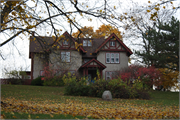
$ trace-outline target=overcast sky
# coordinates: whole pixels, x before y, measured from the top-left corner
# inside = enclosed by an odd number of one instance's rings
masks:
[[[2,60],[2,58],[0,58],[0,78],[4,77],[4,70],[2,69],[6,68],[8,71],[13,70],[20,70],[22,68],[23,70],[30,71],[31,69],[31,59],[29,59],[29,38],[30,36],[26,35],[28,36],[21,36],[19,37],[18,37],[2,47],[0,47],[0,52],[3,53],[4,56],[3,56],[5,60]],[[92,22],[89,22],[85,20],[79,21],[82,22],[82,26],[93,26],[95,30],[96,29],[101,25],[103,24],[95,19],[93,19]],[[122,2],[124,2],[122,6],[121,7],[125,9],[125,8],[130,7],[128,0],[124,1]],[[128,41],[126,40],[123,42],[129,47],[132,49],[132,47]],[[143,0],[143,1],[144,2],[140,1],[139,4],[145,4],[149,1],[147,0]],[[180,14],[179,10],[175,17],[179,19],[180,21],[180,16],[177,14]],[[7,38],[1,38],[5,36],[1,36],[0,40],[5,39]],[[140,0],[133,0],[135,1],[135,2]],[[21,37],[23,38],[21,39],[20,37]],[[154,0],[156,1],[158,0]],[[128,3],[125,3],[126,2]]]

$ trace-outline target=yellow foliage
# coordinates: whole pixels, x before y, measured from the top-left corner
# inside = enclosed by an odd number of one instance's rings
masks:
[[[153,8],[157,11],[160,9],[157,7]]]
[[[114,119],[112,118],[121,119],[171,119],[178,118],[179,116],[179,112],[178,107],[172,106],[162,106],[150,104],[138,105],[133,103],[123,102],[122,103],[114,101],[115,102],[110,102],[106,103],[98,100],[95,102],[84,103],[80,100],[73,100],[67,99],[66,98],[65,103],[61,101],[52,101],[48,100],[42,101],[34,101],[28,100],[30,101],[17,100],[13,98],[8,99],[8,98],[5,99],[1,98],[2,103],[7,103],[6,106],[2,105],[1,108],[2,111],[13,113],[14,112],[18,112],[29,113],[28,118],[30,119],[31,118],[30,114],[49,114],[52,118],[56,114],[65,114],[63,115],[69,114],[74,116],[78,116],[91,117],[95,119],[105,119],[103,118],[110,119]],[[39,116],[35,117],[39,119]],[[14,118],[16,118],[15,115]]]
[[[159,71],[160,71],[162,75],[160,79],[161,84],[165,89],[169,89],[167,88],[170,87],[176,86],[177,82],[178,84],[178,79],[179,71],[175,71],[170,69],[164,68],[160,68]]]

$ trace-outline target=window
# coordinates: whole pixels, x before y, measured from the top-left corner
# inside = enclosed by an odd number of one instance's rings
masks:
[[[40,76],[44,76],[44,71],[42,69],[40,72]]]
[[[105,74],[105,78],[106,80],[110,80],[114,78],[115,76],[116,78],[117,72],[118,71],[106,71]]]
[[[110,46],[115,46],[115,41],[110,41]]]
[[[114,63],[114,53],[111,53],[111,63]]]
[[[106,71],[106,80],[108,80],[112,79],[113,76],[115,72],[111,71]]]
[[[110,63],[110,53],[106,53],[106,63]]]
[[[92,40],[83,40],[83,46],[92,46]]]
[[[70,62],[70,52],[61,52],[61,58],[62,62]]]
[[[115,63],[119,63],[119,54],[114,54],[116,55],[115,58]]]
[[[64,46],[68,46],[68,41],[66,40],[64,40],[63,43]]]
[[[92,46],[92,41],[90,40],[88,40],[88,46]]]
[[[83,46],[87,46],[87,40],[83,40]]]
[[[106,53],[106,63],[119,63],[119,53]]]

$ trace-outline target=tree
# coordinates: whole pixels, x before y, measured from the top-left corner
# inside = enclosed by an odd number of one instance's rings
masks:
[[[92,38],[94,36],[94,32],[93,27],[88,27],[86,26],[80,29],[82,32],[80,35],[80,31],[79,31],[72,33],[72,36],[75,38]]]
[[[101,25],[94,33],[93,27],[86,27],[86,26],[82,28],[81,29],[82,33],[80,35],[79,33],[81,32],[78,31],[72,34],[73,37],[77,38],[79,34],[79,37],[80,38],[98,38],[103,37],[107,38],[108,37],[113,33],[115,33],[122,41],[122,36],[120,31],[115,27],[109,24],[107,25],[102,24],[104,25]]]
[[[144,42],[144,50],[143,52],[139,51],[136,51],[135,54],[143,59],[143,62],[148,65],[153,65],[157,68],[166,68],[174,70],[179,70],[179,53],[178,55],[179,49],[178,39],[179,33],[179,21],[173,17],[169,23],[161,23],[159,20],[159,24],[154,27],[155,28],[150,28],[142,34],[143,38],[146,42]]]
[[[142,33],[143,39],[143,44],[144,42],[143,49],[145,50],[141,51],[136,50],[135,53],[135,54],[141,58],[143,63],[149,66],[153,66],[152,65],[159,69],[162,75],[161,76],[159,81],[160,81],[164,89],[169,89],[174,86],[177,88],[179,68],[179,36],[179,21],[173,17],[172,16],[171,21],[163,23],[159,21],[158,20],[158,24],[155,24],[154,27],[148,29],[144,32]]]

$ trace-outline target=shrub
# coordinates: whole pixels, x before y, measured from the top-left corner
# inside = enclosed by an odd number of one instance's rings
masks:
[[[122,80],[127,82],[128,86],[129,84],[130,83],[126,81],[130,81],[131,84],[136,80],[138,79],[139,80],[143,83],[143,87],[148,88],[146,87],[152,88],[153,83],[155,85],[159,85],[160,83],[159,79],[161,75],[159,70],[158,70],[154,67],[153,66],[146,68],[148,67],[144,67],[139,65],[132,65],[130,66],[126,69],[124,69],[118,72],[117,75],[117,76],[121,77]]]
[[[43,86],[43,82],[45,81],[41,80],[42,77],[40,76],[35,79],[31,81],[31,85]]]
[[[106,90],[108,90],[108,81],[107,81],[103,79],[100,79],[98,80],[94,83],[90,83],[89,88],[88,95],[94,97],[102,97],[103,92]]]
[[[64,86],[64,82],[61,76],[55,76],[52,78],[48,78],[47,80],[47,77],[44,81],[43,85],[46,86]]]
[[[22,85],[24,81],[23,79],[10,78],[8,80],[8,84],[18,85]]]
[[[123,80],[119,78],[117,79],[108,80],[100,79],[95,82],[96,83],[91,83],[88,85],[85,77],[80,79],[81,80],[76,80],[76,79],[72,77],[66,77],[68,76],[64,77],[63,77],[66,81],[65,91],[65,95],[85,96],[98,97],[102,97],[103,92],[106,90],[107,90],[111,91],[113,98],[125,98],[123,99],[131,98],[148,99],[150,98],[148,91],[143,89],[143,84],[142,82],[138,82],[133,85],[132,87],[127,85]]]
[[[89,86],[85,84],[84,85],[82,81],[76,82],[78,81],[70,81],[67,85],[66,83],[64,94],[67,95],[83,96],[88,96]]]

